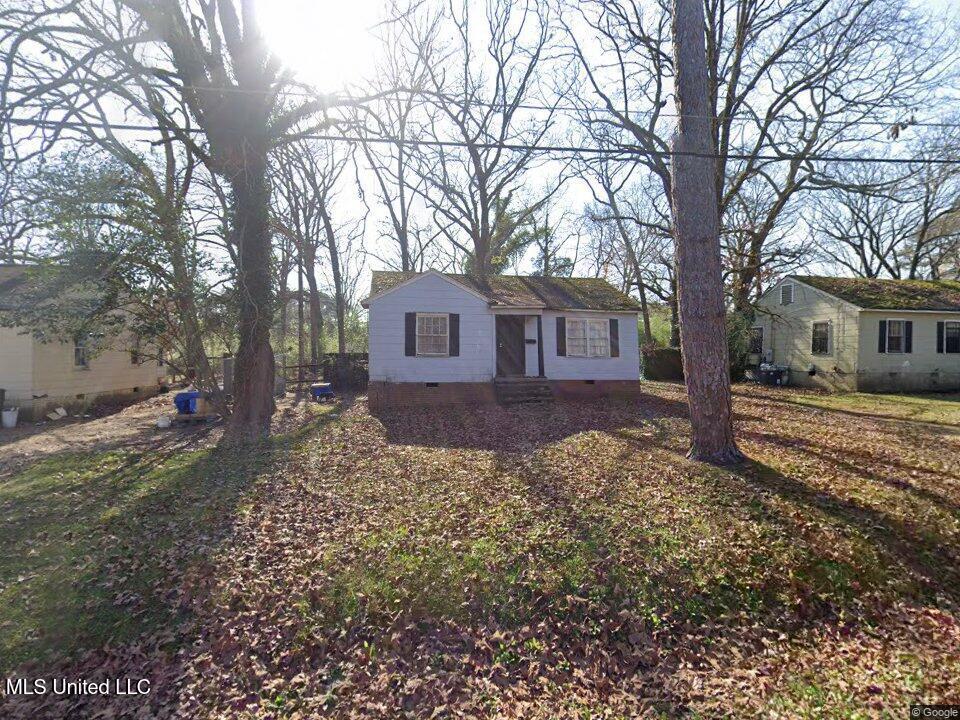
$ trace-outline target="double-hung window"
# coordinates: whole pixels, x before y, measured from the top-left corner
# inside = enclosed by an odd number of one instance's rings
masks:
[[[449,352],[449,319],[447,314],[437,314],[417,313],[416,342],[416,355],[421,356],[446,356]]]
[[[76,339],[74,343],[74,367],[79,368],[89,368],[88,339],[86,336],[81,336]]]
[[[812,354],[819,355],[825,355],[829,354],[829,322],[814,322],[812,326],[812,347],[811,345]]]
[[[609,319],[579,319],[567,318],[566,323],[566,355],[576,357],[610,357]]]
[[[901,320],[887,320],[887,332],[886,353],[901,353],[905,352],[905,321]]]
[[[944,348],[946,353],[956,354],[960,352],[960,322],[949,321],[944,323]]]
[[[763,350],[763,326],[756,326],[751,328],[750,332],[749,347],[749,354],[762,354]]]

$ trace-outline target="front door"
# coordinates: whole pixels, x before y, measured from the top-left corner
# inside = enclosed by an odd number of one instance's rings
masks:
[[[498,376],[510,376],[523,375],[525,370],[525,356],[524,333],[525,317],[521,316],[498,315],[495,319],[496,323],[496,335],[497,349],[496,359]]]

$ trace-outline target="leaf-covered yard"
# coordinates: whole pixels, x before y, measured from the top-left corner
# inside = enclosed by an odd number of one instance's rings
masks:
[[[313,421],[252,464],[205,451],[194,457],[160,458],[125,481],[114,465],[82,479],[52,460],[0,481],[5,546],[18,548],[0,567],[0,632],[5,658],[43,657],[17,674],[120,675],[153,679],[150,698],[49,700],[39,715],[110,711],[188,717],[672,717],[677,716],[904,717],[910,702],[960,702],[960,427],[805,406],[799,394],[744,387],[736,391],[737,430],[751,463],[737,470],[713,469],[685,460],[686,410],[681,386],[651,383],[638,401],[368,414],[361,398],[343,413]],[[38,701],[8,699],[4,712],[37,717]],[[81,641],[50,640],[53,628],[79,628]],[[89,651],[58,659],[37,654],[53,647]],[[111,512],[114,494],[140,498]],[[60,559],[66,532],[80,548]],[[85,503],[104,507],[74,516]],[[46,505],[58,487],[57,507]]]

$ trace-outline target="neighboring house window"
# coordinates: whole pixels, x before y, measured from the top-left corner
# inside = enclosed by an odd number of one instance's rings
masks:
[[[447,356],[449,349],[449,331],[448,316],[444,314],[427,314],[417,313],[416,355]]]
[[[750,354],[762,354],[763,350],[763,327],[752,327],[750,332],[749,351]]]
[[[786,284],[781,286],[780,293],[780,304],[785,305],[792,304],[794,300],[794,284]]]
[[[566,323],[566,355],[576,357],[610,357],[609,319],[575,319],[567,318]]]
[[[140,338],[137,336],[134,340],[134,344],[133,348],[130,353],[131,364],[135,365],[139,365],[141,361],[140,352]]]
[[[823,355],[829,354],[829,322],[814,322],[812,328],[812,354]]]
[[[75,339],[74,348],[74,367],[83,368],[89,367],[88,342],[87,337]]]
[[[900,320],[887,320],[887,344],[886,349],[887,353],[904,353],[904,321]]]
[[[960,322],[945,322],[944,343],[946,353],[960,353]]]

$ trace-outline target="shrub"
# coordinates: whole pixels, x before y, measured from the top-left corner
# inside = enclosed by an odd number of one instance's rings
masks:
[[[644,378],[648,380],[676,380],[680,381],[684,380],[682,364],[681,353],[679,348],[660,347],[655,345],[645,345],[641,350],[641,369]]]
[[[644,378],[648,380],[676,380],[680,381],[684,380],[681,352],[679,348],[661,347],[655,344],[641,347],[641,369]],[[743,380],[747,363],[751,329],[751,321],[742,313],[729,313],[726,318],[726,330],[731,376],[732,380]]]

